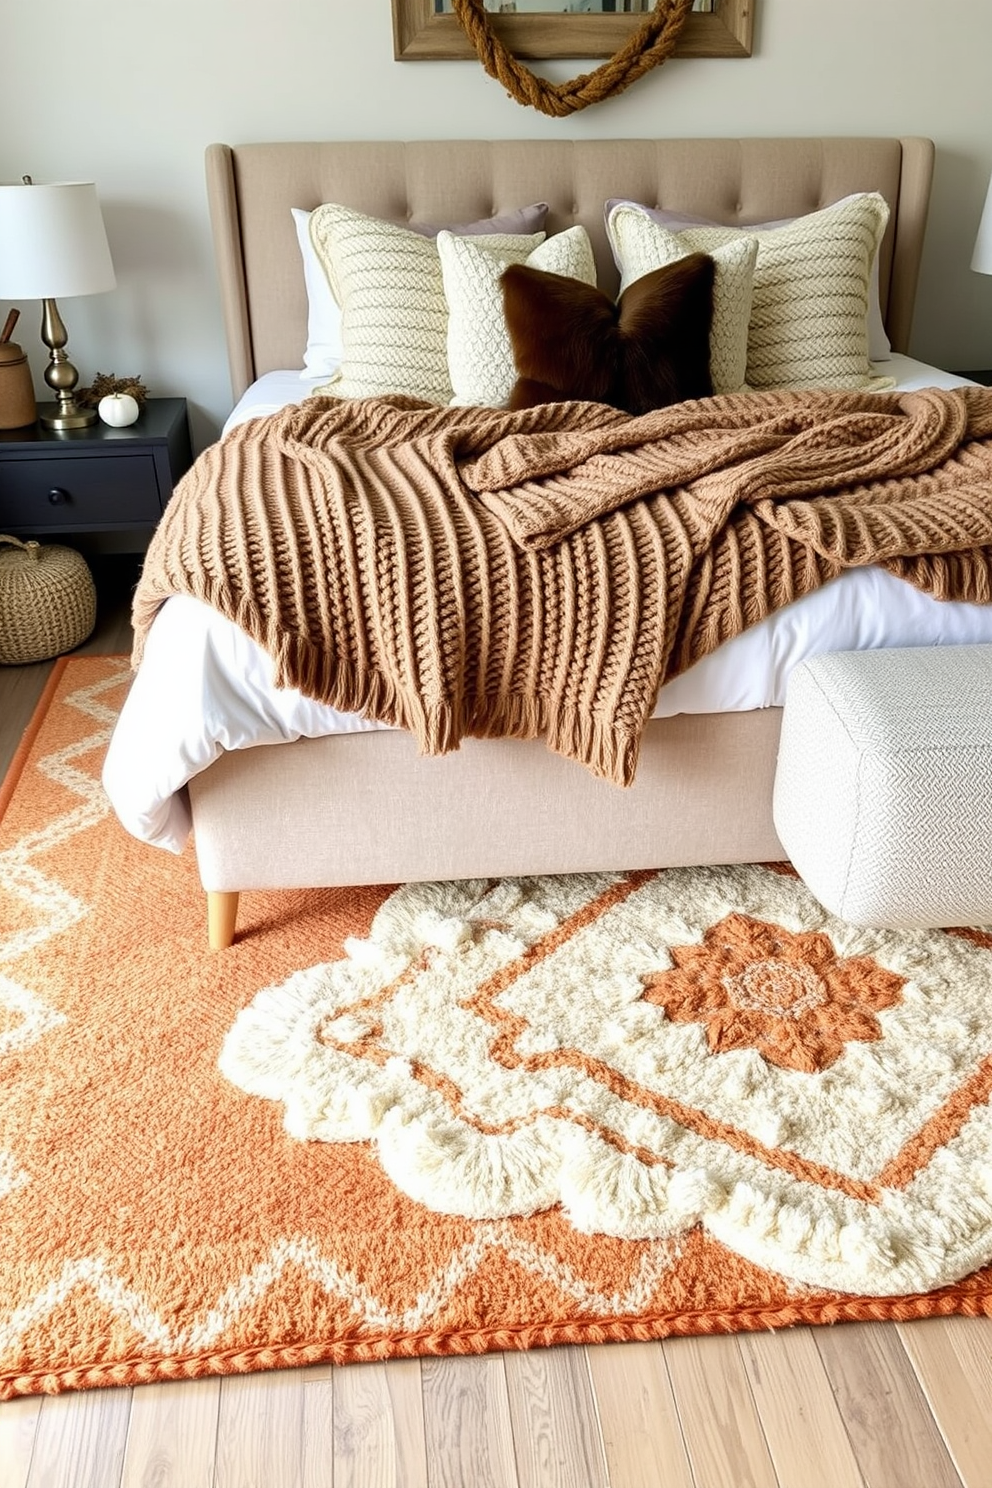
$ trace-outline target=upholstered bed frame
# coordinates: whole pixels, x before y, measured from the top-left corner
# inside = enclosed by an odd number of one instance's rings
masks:
[[[231,944],[241,890],[772,860],[784,855],[770,813],[781,710],[677,717],[648,724],[636,783],[625,791],[595,779],[581,766],[551,754],[541,741],[467,740],[457,753],[438,759],[418,757],[412,736],[379,730],[227,753],[190,783],[197,858],[208,900],[211,945]],[[894,350],[908,345],[933,167],[933,144],[921,138],[302,143],[208,147],[207,178],[234,397],[265,371],[301,366],[306,336],[307,301],[290,209],[336,200],[390,220],[468,221],[538,201],[550,202],[549,233],[581,222],[593,237],[602,287],[615,291],[618,279],[604,234],[603,203],[618,196],[727,223],[765,222],[807,213],[855,191],[881,190],[892,210],[878,265],[881,307]]]

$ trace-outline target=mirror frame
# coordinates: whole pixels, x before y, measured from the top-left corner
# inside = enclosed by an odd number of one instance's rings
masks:
[[[644,21],[644,13],[625,14],[557,13],[542,14],[492,14],[493,29],[515,56],[530,60],[557,58],[599,58],[612,56]],[[432,0],[392,0],[394,56],[397,61],[476,59],[476,53],[455,15],[435,15]],[[754,0],[715,0],[713,12],[689,14],[673,55],[681,57],[748,57],[752,53]]]

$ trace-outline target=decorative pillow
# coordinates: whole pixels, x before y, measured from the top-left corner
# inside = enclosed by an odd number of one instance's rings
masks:
[[[748,341],[758,243],[755,237],[742,236],[711,251],[714,262],[713,316],[710,337],[710,373],[715,393],[732,393],[746,389]],[[615,207],[607,221],[608,234],[621,275],[621,293],[640,276],[686,256],[690,251],[681,236],[662,228],[637,207],[622,204]]]
[[[514,260],[480,239],[474,240],[443,231],[436,237],[448,309],[447,358],[455,405],[505,406],[517,375],[509,332],[505,323],[501,275]],[[585,227],[576,226],[548,238],[523,260],[528,266],[596,286],[596,267],[591,242]]]
[[[877,253],[872,262],[869,290],[868,322],[869,360],[874,362],[892,359],[892,350],[881,313],[879,282],[879,263]],[[622,205],[635,208],[659,225],[677,233],[692,227],[716,227],[724,225],[705,218],[653,208],[623,199],[612,199],[606,202],[605,215],[607,223],[614,207]],[[791,225],[797,218],[783,218],[762,223],[741,225],[739,231],[755,234]]]
[[[587,400],[610,404],[633,414],[711,394],[709,341],[715,269],[710,256],[697,252],[639,278],[624,291],[616,304],[597,287],[520,264],[507,267],[502,276],[506,320],[519,376],[510,393],[509,408],[521,409],[545,402]]]
[[[331,376],[342,357],[341,309],[331,290],[323,267],[311,242],[309,227],[311,212],[300,208],[291,209],[303,264],[308,304],[308,333],[301,379]],[[529,235],[543,231],[549,207],[547,203],[536,203],[520,209],[470,223],[434,225],[414,222],[406,224],[409,230],[428,237],[436,237],[438,232],[444,229],[464,235],[493,234]]]
[[[747,383],[756,388],[878,389],[893,386],[893,379],[875,376],[868,357],[867,314],[871,266],[888,219],[888,205],[878,192],[854,195],[784,226],[757,234],[758,247],[748,342]],[[680,243],[689,250],[711,252],[751,231],[720,227],[688,228],[678,234]]]
[[[452,399],[446,348],[448,314],[437,242],[416,232],[336,204],[325,204],[311,212],[310,238],[342,312],[343,361],[319,391],[342,397],[380,396],[398,393],[445,405]],[[544,238],[543,232],[529,235],[485,235],[481,239],[513,261],[524,260]]]

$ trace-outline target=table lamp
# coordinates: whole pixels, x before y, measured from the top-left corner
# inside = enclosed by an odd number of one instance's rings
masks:
[[[971,269],[977,272],[992,275],[992,179],[990,182],[971,261]]]
[[[41,406],[40,422],[50,430],[82,429],[96,421],[96,410],[79,406],[74,395],[79,373],[66,355],[67,333],[55,299],[112,290],[116,281],[96,189],[92,183],[75,182],[35,184],[26,176],[21,184],[0,184],[0,297],[11,300],[40,299],[43,303],[41,338],[51,353],[44,379],[55,395],[55,405]]]

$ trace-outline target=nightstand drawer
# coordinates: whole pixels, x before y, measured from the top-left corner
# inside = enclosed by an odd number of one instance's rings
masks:
[[[22,429],[0,430],[0,532],[21,538],[92,534],[97,549],[103,542],[103,534],[111,534],[114,551],[123,551],[127,541],[136,552],[144,549],[180,477],[190,468],[192,457],[186,401],[180,398],[149,398],[135,424],[119,428],[97,423],[64,435],[49,430],[40,422]]]
[[[74,458],[25,459],[7,458],[0,467],[0,531],[12,528],[119,527],[158,522],[162,509],[154,455],[136,452],[128,455],[96,456],[74,454]]]

